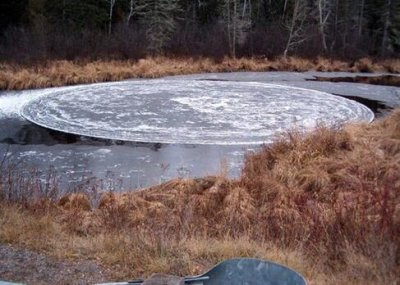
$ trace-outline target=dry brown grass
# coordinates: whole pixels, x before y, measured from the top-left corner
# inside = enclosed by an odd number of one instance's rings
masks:
[[[228,235],[224,238],[190,237],[179,239],[172,239],[166,236],[133,232],[128,229],[116,231],[101,229],[101,233],[87,235],[80,232],[70,232],[66,225],[50,214],[44,216],[35,214],[29,210],[18,208],[13,205],[2,205],[0,212],[0,242],[20,247],[43,252],[63,260],[94,260],[111,269],[114,280],[124,280],[132,278],[147,277],[153,272],[164,272],[179,275],[195,275],[203,272],[222,260],[235,257],[253,257],[271,260],[291,267],[305,275],[311,284],[344,284],[349,280],[354,280],[353,285],[360,281],[356,274],[363,276],[367,273],[370,280],[365,278],[361,279],[370,281],[362,284],[373,284],[377,274],[368,272],[371,268],[377,270],[369,260],[358,260],[358,256],[351,255],[352,261],[356,263],[350,270],[356,269],[355,277],[348,279],[349,275],[344,276],[327,271],[325,265],[317,258],[312,260],[300,249],[283,248],[269,242],[255,241],[244,235],[238,238],[233,238]]]
[[[0,212],[0,241],[47,252],[60,258],[86,258],[95,259],[113,269],[116,278],[147,276],[155,271],[183,275],[199,273],[218,261],[235,256],[251,256],[269,259],[288,265],[304,274],[312,284],[398,284],[400,274],[400,109],[388,117],[368,125],[350,125],[340,130],[333,130],[322,127],[307,135],[293,131],[257,153],[248,155],[240,179],[231,180],[222,176],[197,179],[173,180],[145,191],[116,194],[110,193],[103,195],[98,208],[90,208],[88,198],[79,193],[66,197],[47,211],[37,211],[37,204],[24,209],[4,202]]]
[[[0,212],[0,242],[44,252],[61,259],[88,259],[95,260],[112,269],[114,279],[119,280],[149,276],[153,272],[165,272],[180,275],[192,275],[201,273],[223,259],[237,257],[257,257],[276,261],[292,267],[306,274],[311,280],[316,279],[326,278],[325,274],[315,271],[318,264],[307,261],[301,253],[294,250],[278,248],[271,243],[257,242],[245,236],[235,239],[228,236],[223,239],[216,239],[204,237],[190,237],[179,239],[172,239],[167,236],[162,236],[152,233],[134,232],[129,229],[120,230],[100,229],[98,234],[93,234],[88,235],[78,231],[71,232],[66,223],[56,219],[54,213],[43,216],[35,214],[31,211],[10,205],[2,205]]]
[[[258,71],[306,71],[310,70],[325,71],[378,72],[384,71],[396,73],[400,73],[400,60],[396,59],[377,62],[367,58],[361,59],[355,62],[346,62],[321,58],[311,60],[294,57],[280,58],[274,60],[250,58],[242,58],[236,59],[228,58],[218,61],[206,58],[179,58],[151,57],[134,61],[120,61],[116,60],[87,62],[83,61],[51,61],[33,66],[25,66],[0,63],[0,90],[19,90],[100,82],[115,81],[134,78],[155,78],[170,75],[188,74],[208,72]]]

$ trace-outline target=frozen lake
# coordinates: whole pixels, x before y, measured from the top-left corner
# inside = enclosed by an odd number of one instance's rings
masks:
[[[206,74],[170,77],[158,80],[132,81],[17,92],[0,92],[0,152],[7,151],[10,161],[22,162],[26,165],[36,165],[43,176],[50,167],[60,174],[60,184],[71,187],[93,181],[105,189],[133,189],[161,182],[176,177],[193,177],[216,173],[225,167],[231,177],[239,174],[244,152],[257,149],[262,142],[269,142],[277,132],[282,132],[294,126],[309,129],[319,122],[331,125],[355,120],[370,121],[373,114],[364,106],[331,93],[349,97],[378,106],[374,111],[378,116],[387,108],[400,106],[400,88],[352,83],[337,83],[306,81],[316,75],[335,76],[331,73],[301,73],[270,72],[258,73]],[[23,116],[38,124],[29,123]],[[335,75],[343,77],[343,72]],[[315,90],[308,91],[300,88]]]

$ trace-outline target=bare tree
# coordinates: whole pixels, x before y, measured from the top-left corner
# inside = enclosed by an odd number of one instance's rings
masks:
[[[359,19],[358,28],[358,36],[361,37],[362,35],[363,28],[364,16],[365,4],[365,0],[361,0],[360,7]]]
[[[386,53],[388,47],[389,35],[389,30],[391,17],[391,13],[392,0],[386,0],[385,4],[385,8],[383,14],[383,19],[384,17],[383,24],[383,32],[381,46],[381,56],[384,56]]]
[[[251,17],[252,11],[251,0],[224,0],[224,11],[223,13],[227,29],[228,40],[230,53],[231,57],[236,57],[236,50],[237,46],[243,44],[247,37],[248,32],[251,26]]]
[[[328,50],[326,38],[326,34],[327,30],[328,20],[331,14],[331,1],[329,0],[316,0],[317,2],[318,19],[318,23],[321,40],[322,46],[325,52]]]
[[[285,17],[288,3],[288,0],[285,0],[284,3],[283,11],[282,15],[282,19]]]
[[[337,39],[338,32],[339,18],[339,1],[341,0],[333,0],[332,7],[333,5],[334,20],[332,37],[333,39],[330,46],[330,49],[331,55],[334,50]],[[361,0],[363,1],[365,0]]]
[[[304,42],[307,38],[304,28],[304,24],[307,17],[308,12],[308,8],[307,3],[303,0],[294,0],[293,7],[293,11],[291,19],[286,22],[285,26],[289,31],[289,35],[283,55],[285,59],[289,51],[294,47]]]
[[[127,18],[126,23],[128,26],[131,18],[134,14],[134,2],[135,2],[134,0],[130,0],[129,7],[129,12]]]
[[[111,35],[112,29],[112,21],[113,11],[116,1],[117,0],[105,0],[109,5],[109,21],[108,30],[108,34]]]

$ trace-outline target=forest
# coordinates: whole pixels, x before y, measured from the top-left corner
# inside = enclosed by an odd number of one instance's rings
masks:
[[[0,60],[10,62],[36,62],[46,59],[64,59],[68,60],[85,59],[137,59],[151,55],[161,55],[169,57],[208,57],[218,59],[228,56],[233,57],[273,58],[281,56],[298,56],[306,58],[313,58],[320,56],[345,60],[355,60],[363,57],[384,58],[398,57],[400,49],[400,0],[14,0],[0,2]]]

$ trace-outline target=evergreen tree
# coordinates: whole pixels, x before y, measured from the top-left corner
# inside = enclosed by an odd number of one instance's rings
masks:
[[[169,41],[177,25],[178,14],[181,10],[178,0],[139,0],[136,9],[136,13],[141,16],[141,20],[146,30],[146,35],[149,43],[148,50],[154,53],[160,53]]]
[[[81,29],[85,28],[92,29],[103,29],[109,24],[109,8],[106,1],[90,0],[47,0],[44,9],[45,9],[44,13],[46,18],[50,24],[56,27]]]

